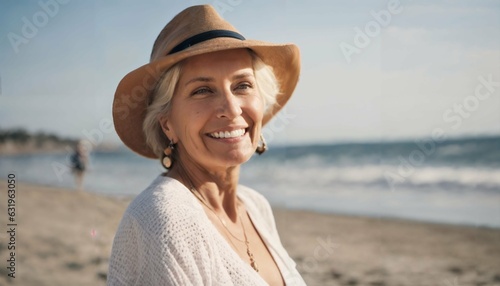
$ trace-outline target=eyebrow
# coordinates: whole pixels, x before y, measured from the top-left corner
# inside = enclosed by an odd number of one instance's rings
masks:
[[[211,82],[215,81],[214,78],[210,77],[196,77],[186,82],[185,86],[186,86],[194,82]],[[252,77],[255,76],[251,73],[246,72],[239,74],[233,76],[232,80],[236,80],[248,77]]]
[[[185,86],[186,86],[194,82],[200,81],[203,82],[213,82],[214,80],[214,78],[208,77],[198,77],[194,78],[186,82]]]
[[[252,77],[255,76],[251,73],[246,72],[244,73],[238,74],[232,77],[234,78],[232,78],[233,80],[240,79],[248,77]]]

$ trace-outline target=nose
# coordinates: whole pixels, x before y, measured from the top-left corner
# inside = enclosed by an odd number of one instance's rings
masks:
[[[218,118],[224,118],[231,119],[231,120],[241,115],[242,113],[241,105],[242,103],[240,99],[229,89],[225,89],[221,96],[220,97],[220,102],[218,114]]]

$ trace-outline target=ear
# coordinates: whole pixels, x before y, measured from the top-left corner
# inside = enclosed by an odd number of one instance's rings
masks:
[[[168,116],[169,115],[162,114],[164,115],[159,115],[158,118],[157,118],[160,125],[164,134],[166,135],[168,139],[175,143],[179,141],[178,140]]]

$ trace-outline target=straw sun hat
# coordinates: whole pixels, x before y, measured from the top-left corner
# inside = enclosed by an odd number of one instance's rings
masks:
[[[157,157],[147,145],[142,127],[151,95],[163,73],[178,62],[193,56],[217,51],[241,48],[248,48],[252,50],[268,65],[272,67],[279,84],[280,88],[276,103],[263,119],[263,124],[267,123],[285,104],[292,94],[298,81],[300,66],[300,57],[298,47],[292,44],[278,44],[246,39],[229,23],[220,17],[212,6],[208,5],[188,7],[174,17],[163,29],[160,33],[154,44],[150,63],[142,66],[127,74],[118,85],[113,102],[113,116],[115,128],[117,133],[126,146],[141,155],[150,158]]]

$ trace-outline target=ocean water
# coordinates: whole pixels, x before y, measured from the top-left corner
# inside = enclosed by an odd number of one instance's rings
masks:
[[[297,209],[304,209],[332,213],[350,214],[377,217],[388,217],[444,223],[473,225],[500,228],[500,137],[450,140],[441,143],[424,142],[367,143],[274,147],[261,156],[255,156],[242,166],[240,182],[259,191],[275,206]],[[91,165],[85,179],[85,187],[87,191],[115,196],[135,196],[163,171],[158,161],[145,159],[123,148],[113,152],[92,152]],[[70,153],[12,156],[2,156],[0,162],[0,175],[6,178],[8,173],[14,173],[19,180],[53,186],[74,187],[73,177],[68,166]]]

